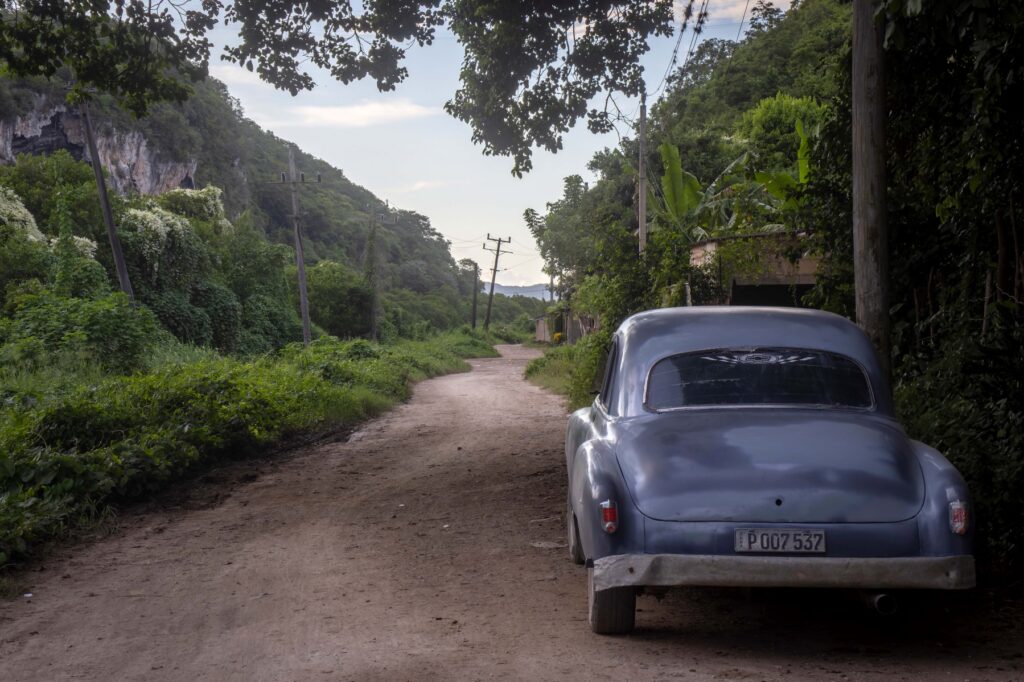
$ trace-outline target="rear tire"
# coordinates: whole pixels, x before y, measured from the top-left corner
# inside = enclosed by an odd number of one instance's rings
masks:
[[[580,541],[578,525],[568,494],[567,496],[566,518],[567,530],[567,544],[570,557],[573,562],[578,565],[583,565],[585,562],[585,558]]]
[[[625,587],[613,588],[595,592],[593,578],[593,568],[589,568],[588,573],[588,618],[593,633],[610,635],[630,633],[635,627],[636,590],[631,587]]]

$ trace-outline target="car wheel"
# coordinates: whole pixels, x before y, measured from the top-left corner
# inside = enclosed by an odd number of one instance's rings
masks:
[[[567,494],[566,522],[567,532],[567,544],[570,557],[573,562],[578,565],[584,565],[585,559],[580,541],[579,534],[578,524]]]
[[[625,634],[631,632],[635,626],[636,593],[634,588],[630,587],[613,588],[595,592],[593,580],[593,568],[589,568],[588,573],[588,617],[591,628],[596,634]]]

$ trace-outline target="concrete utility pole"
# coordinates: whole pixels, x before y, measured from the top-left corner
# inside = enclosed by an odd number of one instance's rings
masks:
[[[311,330],[307,291],[307,283],[304,260],[304,253],[299,222],[300,212],[298,194],[298,186],[306,182],[305,173],[297,173],[294,157],[294,148],[290,145],[288,150],[289,164],[288,174],[281,172],[279,181],[260,183],[267,185],[288,185],[291,193],[293,238],[296,256],[297,274],[300,302],[300,312],[302,319],[304,345],[308,346],[311,340]],[[323,180],[319,171],[316,175],[316,183],[320,184]]]
[[[471,323],[472,329],[476,330],[477,322],[477,303],[479,286],[479,265],[474,262],[473,289],[473,298]]]
[[[647,200],[646,155],[646,92],[641,92],[641,98],[639,128],[638,191],[638,223],[639,253],[643,254],[646,248],[647,234],[647,213],[646,204]]]
[[[83,101],[80,105],[80,110],[92,167],[94,171],[102,213],[107,230],[120,288],[129,298],[134,307],[135,302],[133,291],[126,265],[121,244],[117,234],[96,143],[87,104]]]
[[[377,223],[371,214],[370,224],[367,237],[367,242],[364,257],[364,272],[366,281],[371,291],[370,328],[370,340],[379,341],[379,284],[376,242]]]
[[[883,27],[875,20],[873,0],[853,0],[852,133],[853,247],[855,285],[856,320],[875,344],[886,372],[890,369],[889,267],[889,250],[886,214],[886,104],[884,74]]]
[[[488,232],[487,240],[498,243],[495,249],[487,248],[486,241],[483,245],[484,250],[495,252],[495,261],[492,270],[492,278],[491,282],[487,308],[484,324],[484,331],[488,330],[490,321],[494,291],[495,282],[499,259],[502,252],[502,244],[511,244],[511,236],[507,240],[491,238]],[[507,256],[513,252],[506,251]]]
[[[299,180],[295,164],[293,147],[289,146],[288,152],[289,160],[289,181],[291,194],[293,235],[296,258],[298,284],[303,331],[304,346],[308,346],[311,341],[311,329],[308,303],[306,275],[304,261],[304,254],[299,223],[299,205],[297,184]]]
[[[378,252],[376,247],[377,225],[397,225],[398,218],[393,214],[388,201],[386,199],[384,212],[374,214],[372,206],[367,205],[367,210],[370,215],[370,222],[366,249],[364,255],[364,272],[371,291],[370,339],[374,341],[379,341],[379,322],[381,315],[379,264]]]

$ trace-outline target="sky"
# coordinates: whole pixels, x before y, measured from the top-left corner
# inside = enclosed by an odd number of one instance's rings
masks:
[[[240,101],[246,115],[267,130],[336,166],[350,179],[398,208],[417,211],[430,218],[432,226],[450,240],[454,259],[473,258],[487,271],[493,264],[493,256],[481,248],[487,235],[513,239],[501,261],[497,281],[506,285],[527,285],[548,281],[537,248],[521,216],[528,207],[544,214],[546,204],[560,198],[564,176],[578,174],[588,181],[595,179],[585,166],[596,151],[617,145],[617,134],[592,135],[582,120],[564,138],[563,149],[556,154],[534,150],[532,171],[520,179],[511,175],[512,159],[482,155],[482,147],[472,143],[470,127],[445,113],[442,106],[457,90],[463,50],[451,34],[440,32],[433,45],[410,49],[405,62],[409,77],[392,92],[380,94],[371,80],[345,85],[312,71],[318,87],[294,97],[260,81],[257,76],[235,65],[211,60],[210,74],[224,82],[232,95]],[[709,0],[709,21],[699,39],[713,37],[735,39],[747,4],[746,0]],[[649,90],[662,80],[678,35],[668,38],[651,39],[651,50],[643,60]],[[618,98],[624,113],[637,111],[638,100]],[[683,39],[680,60],[684,58],[691,38],[689,29]],[[618,124],[623,137],[631,133],[624,124]],[[784,8],[788,1],[773,3]]]

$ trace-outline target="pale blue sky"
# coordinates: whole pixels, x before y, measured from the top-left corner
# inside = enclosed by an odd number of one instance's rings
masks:
[[[535,244],[521,218],[526,207],[543,212],[547,203],[560,197],[563,177],[576,172],[591,180],[585,166],[596,150],[617,145],[616,134],[593,135],[582,121],[565,137],[563,149],[557,155],[535,150],[532,171],[520,180],[511,175],[511,159],[483,156],[482,147],[472,145],[470,127],[444,113],[443,105],[457,89],[462,50],[450,34],[442,33],[432,46],[411,50],[405,63],[410,77],[393,92],[380,94],[370,81],[343,85],[325,76],[317,76],[318,88],[293,97],[261,82],[251,73],[228,63],[212,63],[210,73],[227,84],[232,95],[239,99],[247,115],[282,138],[342,169],[347,177],[399,208],[418,211],[431,219],[433,227],[451,240],[454,258],[472,258],[489,269],[492,256],[481,249],[485,234],[512,238],[511,255],[503,257],[497,282],[508,285],[546,282]],[[746,0],[710,0],[710,20],[701,38],[714,37],[735,39]],[[650,90],[662,79],[676,37],[654,40],[644,62]],[[637,100],[619,100],[626,114],[638,108]],[[691,39],[688,30],[679,53],[682,60]],[[620,123],[622,135],[630,133]],[[788,1],[774,3],[785,8]]]

